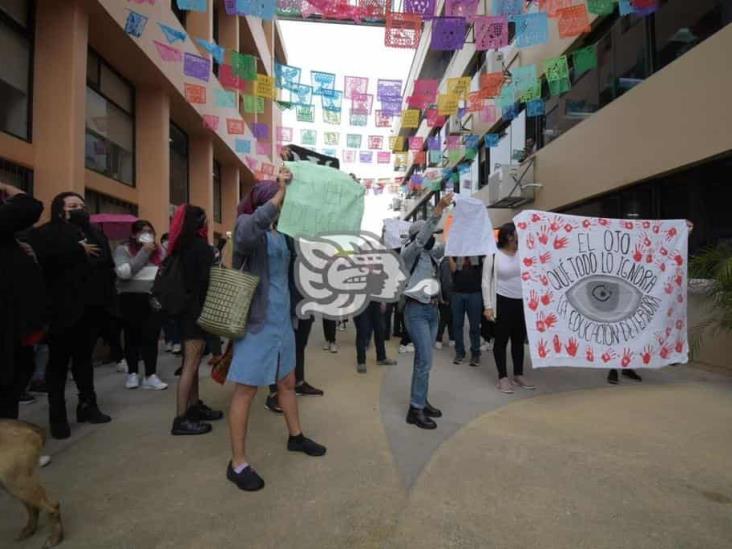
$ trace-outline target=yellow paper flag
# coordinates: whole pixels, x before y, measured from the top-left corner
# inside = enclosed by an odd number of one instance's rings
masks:
[[[268,99],[274,99],[275,96],[274,91],[274,77],[266,76],[268,75],[258,74],[257,79],[255,85],[255,94],[256,96]]]
[[[391,150],[395,152],[399,152],[399,151],[403,150],[404,146],[405,140],[403,136],[389,136],[389,145]]]
[[[401,122],[402,127],[407,128],[419,128],[420,111],[417,109],[408,109],[404,111],[403,110]]]
[[[468,94],[470,90],[471,81],[471,77],[459,77],[457,78],[449,78],[447,85],[447,93],[456,95],[460,98],[467,99]]]
[[[454,94],[440,94],[438,97],[438,114],[440,115],[447,116],[452,115],[457,113],[458,107],[459,97]]]

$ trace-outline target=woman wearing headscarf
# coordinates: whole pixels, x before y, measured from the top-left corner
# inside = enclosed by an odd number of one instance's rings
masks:
[[[150,222],[138,219],[131,227],[131,234],[127,242],[119,245],[114,252],[114,256],[120,312],[124,323],[125,352],[128,369],[126,388],[134,389],[139,387],[138,363],[141,358],[145,365],[145,377],[142,383],[143,389],[162,390],[167,389],[167,384],[161,381],[156,374],[159,336],[162,322],[162,313],[159,307],[155,307],[151,295],[152,287],[164,255],[162,248],[156,244],[155,230]]]
[[[252,301],[247,329],[244,337],[236,341],[228,379],[236,384],[231,403],[229,421],[232,450],[232,458],[227,467],[227,478],[242,490],[255,491],[264,487],[264,481],[246,461],[246,437],[250,406],[258,388],[277,382],[279,405],[284,413],[289,435],[287,446],[289,451],[302,452],[312,456],[321,456],[326,453],[326,448],[305,437],[300,426],[295,389],[295,340],[292,323],[288,274],[291,256],[284,236],[273,228],[285,197],[285,187],[291,176],[288,170],[282,169],[276,182],[261,182],[254,187],[242,206],[236,224],[233,262],[235,266],[260,277],[260,281]]]
[[[207,335],[196,323],[204,304],[209,283],[210,270],[214,262],[213,248],[208,244],[208,228],[206,212],[201,208],[184,203],[177,208],[171,224],[168,248],[170,259],[180,261],[187,298],[184,311],[178,317],[181,338],[183,342],[183,365],[178,384],[177,399],[177,414],[173,422],[171,433],[175,435],[198,435],[210,432],[213,426],[207,422],[220,419],[224,416],[221,411],[212,410],[199,399],[199,386],[198,371],[203,354]]]
[[[41,332],[44,306],[43,295],[44,285],[40,270],[30,250],[18,242],[17,233],[30,227],[38,220],[43,210],[43,204],[14,186],[0,182],[0,266],[0,352],[0,418],[18,419],[18,400],[33,372],[33,354],[32,347]]]
[[[68,438],[70,434],[65,401],[65,387],[70,363],[79,394],[76,416],[78,422],[107,423],[112,419],[99,409],[94,388],[94,372],[92,364],[92,353],[103,324],[114,302],[114,267],[107,239],[101,231],[90,225],[86,204],[82,196],[73,192],[63,192],[52,200],[50,222],[36,229],[30,236],[30,242],[38,257],[45,279],[49,309],[49,359],[46,376],[48,388],[50,428],[52,437],[59,439]]]

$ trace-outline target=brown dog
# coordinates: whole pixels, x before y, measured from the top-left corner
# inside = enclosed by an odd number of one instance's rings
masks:
[[[48,513],[51,526],[51,534],[43,546],[45,548],[54,546],[61,542],[63,534],[59,503],[50,501],[40,482],[37,470],[40,453],[45,441],[44,431],[37,426],[21,421],[0,419],[0,484],[8,493],[21,501],[25,506],[28,513],[28,521],[17,539],[22,540],[32,536],[37,530],[39,510],[43,509]]]

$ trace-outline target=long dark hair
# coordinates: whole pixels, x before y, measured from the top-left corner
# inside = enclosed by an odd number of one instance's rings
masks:
[[[139,219],[132,224],[131,229],[130,239],[132,239],[133,235],[137,234],[142,231],[145,227],[149,227],[156,236],[156,232],[151,222],[143,219]]]
[[[69,192],[62,192],[54,197],[51,204],[51,222],[66,222],[66,215],[64,210],[65,204],[65,199],[72,196],[79,198],[86,203],[84,197],[77,193],[68,191]]]
[[[516,228],[513,222],[503,224],[499,229],[497,247],[501,249],[507,246],[511,237],[516,235]]]
[[[176,253],[189,247],[193,243],[196,238],[205,238],[204,234],[207,230],[206,215],[205,210],[197,206],[187,204],[183,206],[183,217],[179,232],[175,229],[178,229],[175,217],[170,232],[169,246],[170,248],[169,253]]]

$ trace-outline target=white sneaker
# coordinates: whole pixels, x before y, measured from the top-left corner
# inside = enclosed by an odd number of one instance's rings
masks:
[[[181,344],[174,344],[172,348],[172,353],[175,354],[179,354],[182,352],[182,348]]]
[[[454,348],[455,346],[455,342],[454,340],[450,340],[449,342],[449,346],[450,348]]]
[[[128,389],[135,389],[139,387],[140,383],[138,374],[134,373],[130,373],[129,375],[128,373],[127,380],[125,386]]]
[[[117,363],[116,366],[116,371],[120,373],[128,373],[128,365],[126,361],[126,359],[123,359]]]
[[[434,348],[439,350],[443,348],[443,346],[442,342],[438,341],[436,341],[434,345]]]
[[[409,353],[413,353],[414,351],[414,345],[411,343],[407,345],[400,345],[399,349],[399,353],[402,354]]]
[[[325,351],[328,351],[330,348],[330,343],[326,341],[323,345],[322,349]]]
[[[338,348],[336,344],[337,343],[330,343],[329,345],[329,349],[331,353],[336,353],[338,352]]]
[[[159,390],[164,390],[168,387],[167,383],[162,382],[156,374],[152,374],[152,375],[144,378],[142,385],[142,389]]]
[[[173,350],[173,345],[171,342],[167,342],[165,345],[165,351],[168,352],[172,352]]]
[[[483,341],[483,342],[480,347],[481,351],[489,351],[493,349],[493,342],[492,340],[490,341]]]
[[[42,468],[48,465],[51,461],[51,457],[48,455],[40,455],[38,461],[38,466]]]

